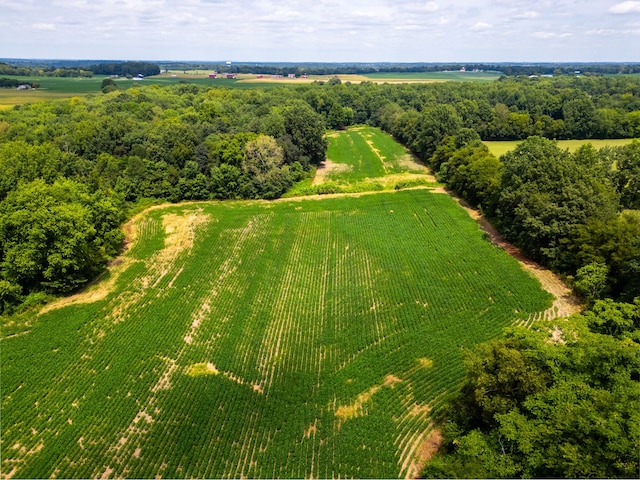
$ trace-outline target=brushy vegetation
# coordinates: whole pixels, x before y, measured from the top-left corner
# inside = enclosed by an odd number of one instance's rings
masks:
[[[19,477],[94,477],[103,475],[189,477],[299,477],[320,476],[397,477],[415,469],[416,452],[442,405],[462,378],[461,350],[498,334],[502,327],[548,307],[549,297],[509,256],[486,241],[474,222],[447,196],[422,189],[319,200],[206,204],[150,210],[135,223],[136,242],[112,273],[111,288],[92,303],[67,305],[42,314],[17,317],[3,331],[3,470]]]

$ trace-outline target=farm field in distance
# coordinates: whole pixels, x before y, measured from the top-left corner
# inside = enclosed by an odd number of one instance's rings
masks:
[[[558,140],[558,146],[562,149],[567,149],[572,152],[576,150],[582,145],[590,143],[597,149],[609,146],[614,147],[630,144],[635,139],[630,138],[626,139],[595,139],[573,140]],[[498,157],[516,148],[517,145],[523,141],[520,140],[516,140],[512,141],[485,141],[483,142],[489,149],[491,153]]]
[[[126,89],[138,84],[145,85],[151,84],[165,86],[185,82],[203,85],[232,87],[237,88],[271,88],[286,85],[292,85],[308,83],[315,81],[329,81],[334,75],[311,75],[305,79],[299,77],[295,79],[283,78],[274,79],[269,75],[262,75],[260,79],[257,74],[239,74],[236,79],[218,78],[211,80],[208,76],[209,71],[193,71],[171,71],[139,81],[122,78],[116,80],[119,89]],[[41,86],[38,90],[18,91],[12,88],[0,88],[0,109],[22,104],[68,97],[78,95],[99,94],[102,81],[107,76],[97,75],[90,78],[32,76],[19,79],[25,82],[38,82]],[[447,81],[493,81],[500,77],[498,72],[425,72],[423,73],[392,73],[357,75],[337,75],[341,80],[356,83],[371,81],[379,83],[423,83]]]
[[[107,276],[84,292],[48,306],[38,315],[12,316],[2,329],[3,471],[7,477],[253,477],[401,477],[417,475],[442,405],[463,379],[462,350],[500,334],[503,326],[532,321],[551,305],[551,296],[504,251],[494,246],[456,201],[439,190],[421,189],[264,201],[203,202],[150,208],[130,222],[130,249],[113,264]],[[347,161],[353,180],[399,174],[385,170],[383,159],[402,158],[402,148],[374,129],[337,132],[331,139],[368,160]],[[396,164],[401,173],[415,172],[417,167],[409,162]]]

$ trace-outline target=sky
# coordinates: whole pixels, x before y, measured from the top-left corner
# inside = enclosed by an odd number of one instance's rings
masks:
[[[250,62],[640,62],[640,1],[576,0],[541,1],[527,0],[229,0],[0,0],[0,58],[223,61]]]

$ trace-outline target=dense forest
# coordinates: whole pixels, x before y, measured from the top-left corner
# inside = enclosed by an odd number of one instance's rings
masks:
[[[47,295],[70,293],[95,277],[122,246],[121,224],[133,210],[151,202],[213,199],[276,198],[313,171],[326,157],[325,131],[364,123],[382,128],[412,150],[452,190],[485,213],[500,230],[527,255],[565,276],[590,309],[563,326],[562,341],[551,341],[550,327],[514,331],[468,355],[469,376],[444,428],[446,454],[433,463],[427,473],[435,476],[628,476],[637,471],[640,359],[640,303],[640,252],[640,140],[624,147],[600,149],[584,146],[573,153],[560,149],[553,139],[640,138],[640,78],[618,77],[505,78],[493,84],[454,83],[419,85],[348,84],[338,80],[295,87],[239,90],[183,85],[165,88],[154,86],[116,90],[101,95],[16,107],[0,114],[0,312],[8,313],[47,299]],[[492,139],[524,139],[516,149],[498,159],[480,141]],[[560,450],[552,454],[557,439],[563,439]]]

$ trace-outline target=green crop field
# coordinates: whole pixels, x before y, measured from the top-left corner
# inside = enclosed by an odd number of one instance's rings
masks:
[[[28,77],[17,79],[26,83],[39,82],[40,88],[32,90],[19,91],[13,88],[0,88],[0,108],[10,108],[17,105],[90,94],[100,94],[102,82],[106,76],[95,76],[91,78],[49,77]],[[239,82],[237,80],[224,78],[210,79],[206,76],[182,75],[174,77],[170,75],[148,77],[141,81],[123,78],[115,80],[117,87],[122,90],[142,85],[153,85],[166,86],[178,84],[182,82],[200,85],[219,86],[239,88],[257,88],[254,84]],[[271,85],[264,85],[268,89]]]
[[[5,477],[180,477],[394,477],[417,474],[424,445],[445,398],[456,390],[462,378],[461,351],[499,334],[504,326],[533,317],[550,305],[550,295],[507,254],[487,241],[474,221],[449,196],[424,189],[298,200],[204,203],[151,208],[132,222],[131,246],[103,280],[81,294],[49,306],[40,315],[28,314],[8,319],[2,327],[2,470]]]
[[[633,141],[633,139],[588,139],[586,140],[558,140],[558,146],[562,149],[567,149],[572,152],[576,150],[581,146],[585,144],[592,144],[597,149],[604,147],[611,146],[610,147],[627,145]],[[494,155],[498,157],[516,148],[516,147],[521,141],[516,140],[514,141],[484,141],[485,144]]]
[[[363,75],[373,81],[388,81],[389,83],[420,82],[439,81],[437,82],[450,81],[494,82],[503,74],[495,71],[478,72],[468,71],[464,72],[460,71],[445,71],[443,72],[422,72],[400,73],[388,72],[390,73],[377,73]]]

